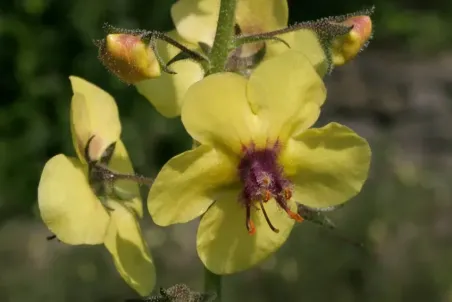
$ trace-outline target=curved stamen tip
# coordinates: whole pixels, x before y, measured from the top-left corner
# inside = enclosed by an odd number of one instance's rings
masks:
[[[271,199],[272,195],[270,191],[268,190],[267,189],[264,193],[264,202],[267,202]]]
[[[252,220],[248,220],[250,221],[247,221],[247,228],[248,232],[250,235],[254,235],[256,233],[256,229],[254,224]]]
[[[287,209],[286,211],[290,218],[291,218],[297,221],[298,222],[302,222],[304,219],[297,213],[292,212],[291,210]]]
[[[275,228],[272,224],[266,212],[264,207],[263,202],[262,200],[259,200],[260,207],[264,215],[266,221],[272,231],[276,233],[279,233],[279,229]]]
[[[284,197],[286,200],[290,200],[292,196],[292,192],[290,188],[285,188],[284,191]]]
[[[251,219],[251,211],[250,206],[247,206],[246,209],[246,227],[248,231],[249,234],[251,235],[255,234],[256,231],[255,226],[252,220]]]

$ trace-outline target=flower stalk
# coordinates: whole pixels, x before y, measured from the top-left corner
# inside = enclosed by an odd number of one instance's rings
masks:
[[[221,290],[222,288],[221,283],[222,279],[221,275],[218,275],[213,273],[206,268],[204,266],[204,291],[207,292],[215,292],[217,297],[215,301],[216,302],[221,302]]]
[[[207,74],[211,74],[220,72],[224,71],[228,56],[230,48],[234,40],[235,11],[236,7],[236,0],[221,0],[219,16],[217,28],[215,38],[212,49],[210,53],[210,68]]]

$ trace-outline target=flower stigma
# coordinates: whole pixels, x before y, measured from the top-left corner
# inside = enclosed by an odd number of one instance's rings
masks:
[[[251,217],[251,208],[254,207],[261,210],[268,225],[272,231],[278,233],[279,229],[272,224],[263,205],[273,199],[278,205],[282,209],[287,213],[290,218],[302,223],[303,219],[298,213],[291,211],[288,202],[292,196],[292,183],[285,177],[283,168],[278,162],[278,156],[281,150],[281,146],[278,141],[273,146],[261,149],[257,149],[253,142],[248,146],[242,146],[242,157],[238,166],[238,174],[243,187],[239,200],[245,206],[246,212],[246,227],[250,235],[255,233],[256,229]]]

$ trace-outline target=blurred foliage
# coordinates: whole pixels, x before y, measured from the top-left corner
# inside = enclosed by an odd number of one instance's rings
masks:
[[[74,155],[69,128],[70,87],[68,77],[71,73],[86,78],[108,91],[117,99],[123,126],[123,138],[138,172],[151,176],[172,156],[190,147],[191,143],[178,119],[167,120],[157,114],[148,101],[107,73],[97,59],[97,51],[91,40],[103,37],[102,25],[106,22],[118,27],[168,30],[172,27],[168,9],[174,1],[142,0],[76,0],[68,1],[46,0],[11,0],[0,2],[0,64],[1,68],[0,137],[0,301],[120,301],[135,294],[117,277],[108,258],[100,256],[97,248],[76,248],[45,242],[46,232],[43,227],[35,234],[29,233],[36,225],[27,218],[36,218],[36,190],[43,164],[52,156],[59,153]],[[451,252],[450,239],[435,240],[433,229],[439,214],[423,201],[436,198],[435,191],[420,184],[401,181],[391,167],[385,167],[386,159],[375,158],[379,169],[358,198],[333,218],[351,237],[361,239],[372,251],[366,254],[334,236],[327,240],[318,240],[328,236],[315,225],[297,229],[289,242],[277,256],[267,261],[261,268],[225,279],[225,293],[230,301],[254,301],[451,301],[452,261],[434,261],[434,255],[448,260]],[[375,16],[376,39],[372,43],[372,49],[382,48],[424,54],[447,49],[452,44],[452,2],[444,0],[417,1],[405,0],[359,0],[318,2],[289,0],[291,22],[350,12],[374,4],[377,8]],[[173,227],[160,231],[147,224],[159,271],[159,283],[166,288],[182,281],[199,290],[202,270],[194,250],[194,225]],[[410,201],[410,209],[398,204],[401,198]],[[422,234],[417,241],[412,240],[413,232]],[[441,204],[436,211],[452,206]],[[376,154],[386,155],[382,146]],[[400,213],[411,219],[403,222]],[[400,239],[407,244],[398,246]]]

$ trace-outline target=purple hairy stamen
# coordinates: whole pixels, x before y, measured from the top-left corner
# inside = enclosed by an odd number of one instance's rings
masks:
[[[278,162],[278,156],[281,147],[278,142],[269,148],[257,149],[253,143],[247,147],[243,147],[243,154],[238,167],[238,172],[243,188],[241,193],[240,200],[244,205],[246,210],[246,226],[249,233],[254,234],[256,230],[253,222],[251,218],[251,207],[256,207],[258,203],[261,210],[267,223],[272,230],[276,233],[280,231],[271,223],[263,204],[273,198],[282,209],[293,219],[300,222],[304,219],[296,213],[292,212],[289,208],[288,202],[292,195],[292,187],[290,181],[285,177],[283,169]]]

